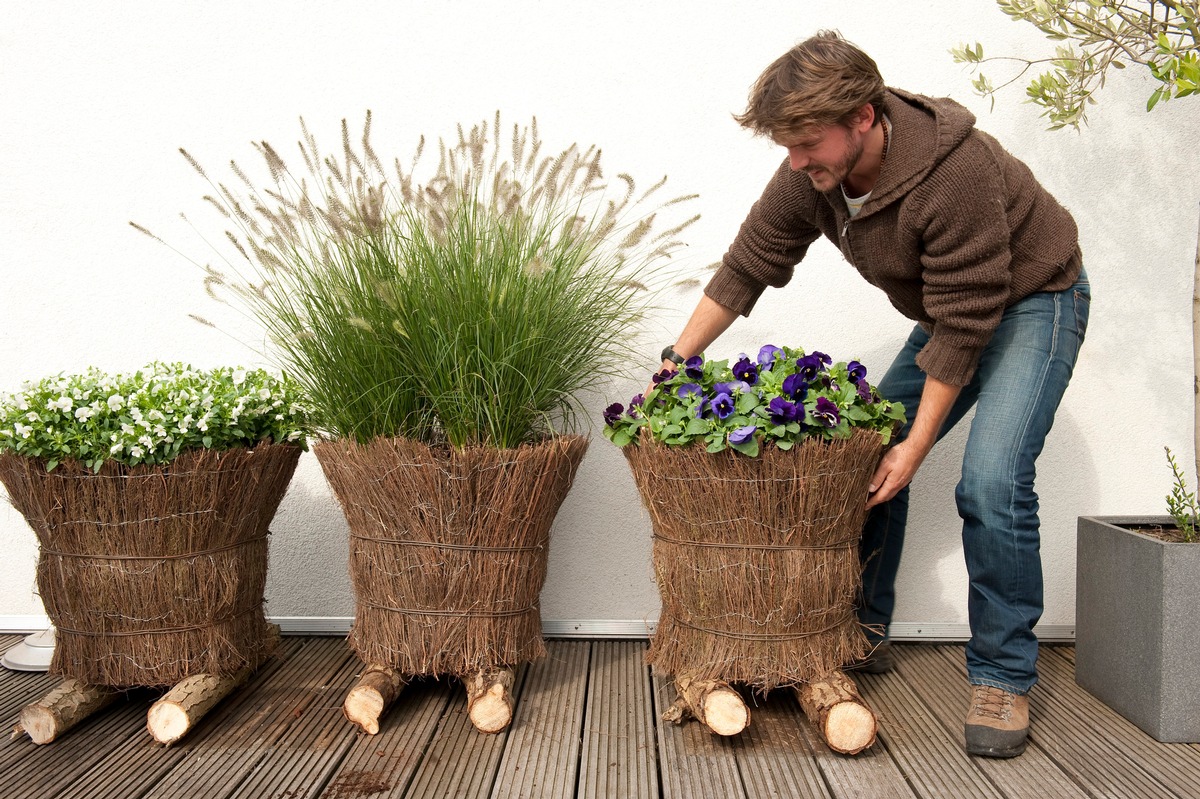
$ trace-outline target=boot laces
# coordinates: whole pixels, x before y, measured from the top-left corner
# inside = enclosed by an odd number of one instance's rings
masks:
[[[1011,716],[1014,696],[1009,693],[997,688],[989,686],[975,686],[972,703],[974,715],[988,717],[999,720],[1006,720]]]

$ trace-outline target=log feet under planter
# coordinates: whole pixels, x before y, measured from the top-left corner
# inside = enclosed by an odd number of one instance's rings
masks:
[[[165,745],[173,744],[185,735],[220,701],[246,682],[252,671],[246,668],[232,675],[200,674],[190,676],[181,681],[152,705],[147,715],[147,730],[156,741]]]
[[[466,691],[468,717],[479,732],[490,734],[501,732],[510,725],[514,713],[513,688],[515,681],[515,670],[507,667],[493,667],[460,677]],[[343,712],[346,718],[368,734],[378,734],[380,727],[380,720],[387,709],[398,697],[407,683],[406,676],[389,666],[374,664],[366,668],[344,701]]]
[[[23,708],[19,716],[19,721],[12,733],[13,741],[25,734],[36,744],[48,744],[70,729],[115,701],[122,694],[118,690],[97,686],[88,685],[69,677],[40,700]]]
[[[863,700],[852,680],[843,671],[835,670],[826,675],[795,688],[795,694],[808,719],[814,724],[831,750],[853,756],[868,748],[875,742],[878,726],[876,717]],[[685,675],[675,678],[677,700],[662,716],[663,720],[679,724],[692,717],[713,733],[725,736],[737,735],[750,724],[750,712],[739,693],[721,680],[697,680]]]
[[[483,733],[493,734],[501,731],[508,727],[512,720],[514,703],[511,695],[515,681],[515,671],[504,666],[481,670],[472,675],[462,677],[467,694],[467,705],[469,718],[476,729]]]
[[[718,680],[696,680],[684,674],[675,679],[676,702],[663,715],[663,720],[679,724],[689,718],[694,718],[712,732],[724,736],[737,735],[750,724],[750,712],[740,695],[726,683]]]
[[[816,727],[830,749],[845,754],[857,754],[868,748],[875,742],[878,725],[876,717],[862,699],[854,682],[842,670],[835,670],[821,678],[812,680],[795,689],[797,698],[807,717]]]
[[[387,666],[372,664],[362,673],[359,680],[347,695],[343,707],[343,712],[346,718],[358,726],[363,732],[373,735],[379,733],[379,721],[385,711],[397,698],[406,684],[404,677],[397,671]]]

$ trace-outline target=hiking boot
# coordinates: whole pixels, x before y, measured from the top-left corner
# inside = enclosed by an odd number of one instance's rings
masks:
[[[965,727],[966,752],[986,757],[1003,758],[1015,757],[1025,750],[1029,724],[1027,696],[1013,694],[992,686],[978,685],[972,687],[971,705],[966,718]]]
[[[844,668],[849,671],[858,671],[870,674],[884,674],[890,672],[894,667],[894,660],[890,648],[890,640],[883,640],[876,644],[872,650],[861,660],[853,662]]]

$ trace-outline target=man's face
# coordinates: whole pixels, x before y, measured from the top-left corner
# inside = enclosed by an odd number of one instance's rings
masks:
[[[790,167],[793,171],[804,171],[818,191],[827,192],[832,190],[845,180],[862,155],[864,137],[857,129],[840,125],[827,125],[799,134],[787,134],[776,137],[775,141],[788,151]]]

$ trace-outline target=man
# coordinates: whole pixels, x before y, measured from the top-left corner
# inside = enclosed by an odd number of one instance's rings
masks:
[[[737,316],[748,314],[765,287],[786,285],[810,244],[822,234],[916,326],[878,387],[884,397],[905,404],[909,421],[871,480],[867,505],[872,509],[863,535],[864,587],[860,616],[877,648],[867,667],[879,672],[890,667],[887,638],[908,508],[908,484],[937,440],[975,406],[956,499],[970,584],[968,601],[971,635],[966,651],[972,696],[964,728],[968,753],[1009,758],[1024,751],[1028,727],[1027,693],[1036,681],[1037,640],[1031,630],[1041,615],[1043,598],[1034,466],[1072,372],[1087,324],[1090,297],[1072,218],[1020,162],[974,125],[974,117],[959,104],[886,88],[874,60],[835,33],[822,31],[779,58],[757,80],[740,124],[786,148],[788,156],[750,212],[677,342],[663,351],[663,368],[673,369],[687,357],[704,351]]]

